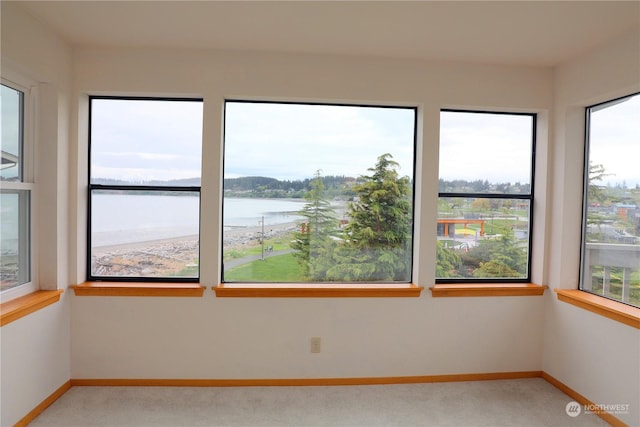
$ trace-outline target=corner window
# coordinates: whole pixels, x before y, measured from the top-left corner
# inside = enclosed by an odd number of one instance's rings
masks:
[[[412,271],[414,151],[416,134],[416,108],[262,102],[227,101],[225,106],[223,226],[223,282],[286,283],[410,283]]]
[[[439,190],[438,204],[436,281],[440,283],[453,282],[530,282],[531,237],[535,140],[535,114],[521,114],[442,110],[440,118]]]
[[[198,281],[199,277],[200,189],[202,130],[202,99],[119,98],[110,97],[90,97],[90,129],[88,251],[88,280]]]
[[[580,289],[640,308],[640,174],[637,169],[640,156],[640,93],[630,96],[589,107],[586,111],[587,132],[586,137],[585,172],[583,218],[583,235]]]
[[[0,188],[0,290],[5,291],[31,282],[31,197],[33,186],[30,170],[31,163],[29,157],[25,155],[27,151],[25,134],[26,108],[25,90],[8,83],[1,85],[1,147]]]

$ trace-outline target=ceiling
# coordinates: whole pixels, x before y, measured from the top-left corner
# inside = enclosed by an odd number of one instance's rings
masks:
[[[213,49],[373,56],[397,58],[413,58],[533,66],[553,66],[575,57],[636,27],[640,38],[640,1],[531,1],[494,2],[376,1],[194,1],[28,1],[19,3],[27,12],[59,34],[70,44],[80,46]]]

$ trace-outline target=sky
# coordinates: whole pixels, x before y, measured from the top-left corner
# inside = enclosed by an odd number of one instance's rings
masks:
[[[225,106],[224,177],[229,178],[244,176],[266,176],[284,180],[311,178],[318,169],[322,175],[360,176],[367,173],[381,154],[390,153],[399,165],[398,172],[403,176],[413,176],[415,117],[415,109],[373,107],[245,102],[229,101]],[[202,103],[198,101],[142,101],[94,99],[92,105],[92,177],[111,178],[133,181],[163,180],[199,177],[201,165],[202,123]],[[443,111],[441,115],[439,171],[442,179],[485,180],[496,183],[509,182],[529,183],[531,173],[532,117],[525,115],[452,112]],[[640,158],[640,95],[629,101],[600,109],[592,114],[591,159],[614,173],[609,179],[633,185],[640,180],[637,163]]]
[[[589,159],[592,164],[600,164],[604,166],[605,172],[610,174],[600,184],[614,186],[619,183],[625,182],[627,186],[633,187],[640,184],[640,93],[622,103],[605,104],[600,108],[594,108],[590,116]]]
[[[440,119],[440,139],[439,178],[446,180],[487,180],[491,183],[530,183],[533,134],[533,116],[525,115],[456,112],[442,111]]]
[[[202,101],[125,100],[105,99],[92,99],[91,134],[91,177],[116,179],[137,182],[201,177],[202,129]]]
[[[369,173],[368,168],[374,167],[379,156],[388,152],[399,165],[398,171],[401,176],[413,176],[415,109],[321,105],[227,102],[225,117],[225,178],[243,176],[266,176],[288,180],[311,178],[318,169],[322,175],[342,175],[355,177]]]

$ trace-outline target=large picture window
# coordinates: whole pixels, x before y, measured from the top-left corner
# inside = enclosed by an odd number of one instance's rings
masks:
[[[33,188],[33,182],[28,171],[30,164],[26,151],[25,142],[26,102],[25,91],[4,83],[1,86],[1,133],[0,198],[0,290],[5,291],[31,282],[31,195]]]
[[[223,230],[223,282],[293,283],[360,282],[373,283],[410,282],[412,273],[414,157],[416,118],[416,108],[262,102],[226,101],[225,108]]]
[[[535,139],[535,115],[525,114],[455,111],[443,110],[440,117],[439,192],[438,204],[436,281],[441,283],[448,282],[530,282],[531,224],[532,216]]]
[[[640,93],[630,96],[589,107],[586,112],[587,132],[585,163],[585,188],[583,218],[583,236],[580,289],[635,306],[640,308],[640,174],[638,170],[640,155]]]
[[[90,97],[90,131],[88,253],[88,280],[101,280],[197,281],[199,277],[200,190],[202,131],[202,99],[174,99]]]

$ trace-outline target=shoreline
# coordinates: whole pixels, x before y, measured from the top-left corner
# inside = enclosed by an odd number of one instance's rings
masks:
[[[196,234],[148,240],[144,241],[96,246],[92,248],[94,255],[100,255],[117,251],[129,250],[134,251],[165,244],[192,241],[197,241],[199,236]],[[248,242],[259,238],[262,231],[262,226],[249,226],[245,227],[236,227],[229,229],[223,231],[223,247],[225,247],[225,241],[229,240],[238,241],[244,241]],[[298,227],[298,222],[289,222],[285,223],[275,224],[265,226],[264,231],[266,238],[271,238],[289,232],[294,232]]]
[[[145,241],[97,246],[92,248],[94,256],[109,253],[127,250],[131,251],[142,250],[147,248],[166,244],[190,241],[198,241],[198,235],[188,235],[186,236],[180,236],[169,238],[164,238]]]
[[[251,227],[236,228],[225,230],[224,229],[222,243],[223,243],[223,249],[234,249],[251,247],[258,245],[262,232],[262,226],[249,226]],[[264,227],[264,235],[265,239],[269,239],[293,232],[298,229],[298,222],[287,222],[278,224],[268,225]]]
[[[200,256],[199,235],[189,235],[136,242],[101,246],[92,248],[91,261],[91,274],[96,276],[115,277],[138,277],[142,276],[157,277],[195,277]],[[246,249],[259,245],[262,234],[262,226],[253,226],[249,227],[237,228],[223,231],[223,250]],[[298,227],[297,222],[278,224],[264,226],[264,239],[276,238],[294,232]]]

